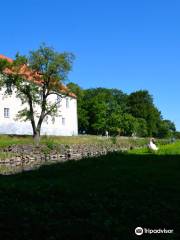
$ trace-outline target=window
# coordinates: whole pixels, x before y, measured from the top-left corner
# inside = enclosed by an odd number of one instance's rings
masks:
[[[69,98],[66,98],[66,108],[69,108]]]
[[[55,117],[53,115],[52,120],[52,124],[56,123],[55,122]]]
[[[65,123],[65,118],[62,118],[62,124],[64,127]]]
[[[57,107],[60,107],[61,105],[61,98],[58,94],[57,96]]]
[[[8,108],[4,108],[4,118],[9,118],[10,116],[10,109]]]
[[[48,123],[48,116],[46,116],[44,120],[45,120],[46,123]]]
[[[57,97],[57,102],[60,102],[61,98],[58,94]]]

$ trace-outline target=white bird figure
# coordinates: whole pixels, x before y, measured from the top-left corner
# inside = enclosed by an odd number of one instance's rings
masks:
[[[148,147],[150,150],[157,151],[158,149],[158,148],[155,144],[155,142],[153,138],[151,139],[150,140],[150,144],[149,142]]]

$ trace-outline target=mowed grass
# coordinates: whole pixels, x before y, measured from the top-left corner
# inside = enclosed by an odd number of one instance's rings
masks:
[[[4,135],[0,135],[0,148],[6,147],[14,144],[32,144],[33,142],[33,140],[31,136],[16,136]]]
[[[168,145],[163,147],[163,154],[142,154],[138,152],[134,153],[113,153],[106,156],[86,159],[79,161],[71,161],[59,164],[43,167],[38,170],[10,176],[0,176],[0,239],[11,239],[15,240],[24,239],[44,239],[73,240],[77,239],[90,240],[123,240],[140,239],[140,237],[136,237],[133,230],[138,226],[149,228],[161,228],[174,229],[175,233],[171,235],[161,235],[145,236],[141,239],[172,239],[180,239],[180,155],[176,152],[165,153],[165,149],[179,148],[179,143],[176,145]]]
[[[175,143],[169,144],[164,144],[164,145],[160,143],[161,144],[157,144],[158,148],[158,151],[155,152],[151,151],[146,147],[138,149],[134,149],[128,152],[131,154],[148,154],[152,153],[150,154],[163,155],[180,155],[180,141],[176,141]]]
[[[149,140],[141,138],[123,137],[111,137],[107,138],[103,136],[89,135],[80,135],[78,136],[42,136],[41,139],[40,144],[45,144],[49,143],[70,145],[73,144],[119,144],[123,146],[129,146],[127,145],[137,146],[141,146],[145,144]],[[32,136],[21,136],[11,135],[13,136],[7,135],[0,135],[0,148],[9,147],[7,146],[15,145],[30,144],[34,144],[34,141]]]
[[[54,143],[61,144],[86,144],[99,143],[109,141],[111,140],[109,139],[98,136],[88,136],[84,135],[86,136],[69,136],[71,137],[66,136],[62,136],[58,137],[54,136],[42,136],[41,139],[41,144],[45,144],[49,141],[53,141]],[[15,144],[34,144],[33,137],[31,136],[19,136],[11,135],[13,136],[5,135],[0,135],[0,147],[6,147]]]

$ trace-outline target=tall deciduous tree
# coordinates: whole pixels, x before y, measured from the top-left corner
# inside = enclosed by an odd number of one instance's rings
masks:
[[[128,109],[129,113],[133,115],[136,118],[140,118],[145,119],[147,126],[148,136],[156,136],[158,133],[158,125],[161,120],[161,115],[157,108],[154,105],[152,96],[150,95],[148,91],[144,90],[141,90],[130,94],[128,98]]]
[[[46,116],[56,116],[59,102],[64,96],[68,94],[67,89],[64,89],[62,84],[67,78],[68,74],[71,69],[74,58],[73,54],[68,52],[60,53],[56,52],[54,49],[43,44],[35,51],[31,51],[28,56],[21,56],[17,54],[15,59],[12,63],[8,63],[4,60],[0,60],[0,73],[4,75],[3,79],[2,84],[6,86],[6,93],[11,95],[13,88],[16,93],[17,97],[21,99],[22,103],[26,106],[18,114],[18,118],[22,119],[25,121],[30,121],[32,126],[34,139],[38,143],[40,139],[41,126]],[[53,102],[49,100],[51,95],[55,94],[59,96],[59,100]],[[36,112],[37,108],[39,108],[41,112]]]
[[[119,122],[121,114],[125,111],[126,107],[126,102],[127,96],[121,91],[116,89],[96,88],[94,89],[90,89],[84,90],[83,107],[86,110],[88,118],[88,133],[97,134],[104,134],[106,130],[108,130],[110,134],[118,134],[120,126],[119,127]]]
[[[162,138],[173,137],[175,135],[176,129],[175,124],[169,120],[162,120],[159,124],[158,131],[159,129],[158,133],[158,137]]]

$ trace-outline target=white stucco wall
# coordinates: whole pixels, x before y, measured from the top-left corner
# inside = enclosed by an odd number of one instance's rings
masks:
[[[68,97],[63,97],[60,104],[58,108],[58,116],[54,118],[54,122],[52,117],[48,116],[48,120],[43,122],[41,130],[41,135],[50,135],[63,136],[67,136],[78,135],[77,108],[77,102],[76,98]],[[7,134],[28,135],[32,135],[32,127],[30,121],[25,122],[18,120],[16,120],[16,116],[19,110],[23,109],[25,105],[22,106],[21,102],[16,96],[15,92],[10,96],[4,96],[4,92],[3,88],[0,92],[0,134]],[[9,117],[4,117],[4,108],[9,108]],[[56,95],[52,95],[50,101],[54,101],[58,98]],[[67,98],[69,102],[69,106],[66,105]],[[65,124],[62,123],[62,118],[64,118]]]

